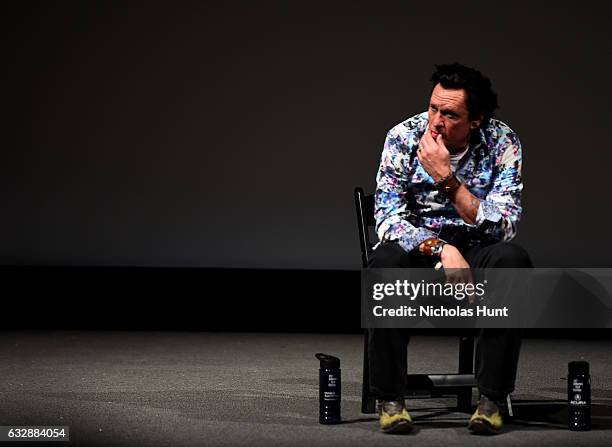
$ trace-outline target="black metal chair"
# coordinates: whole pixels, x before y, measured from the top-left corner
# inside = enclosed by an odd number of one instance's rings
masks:
[[[470,332],[459,335],[459,355],[458,374],[408,374],[407,388],[405,393],[405,397],[440,397],[457,396],[457,410],[469,413],[472,409],[472,388],[476,386],[473,367],[474,345],[474,332]],[[362,265],[365,269],[370,261],[375,243],[369,233],[375,224],[374,213],[374,194],[365,195],[362,188],[356,187],[354,193],[359,237],[361,249]],[[362,394],[362,402],[361,409],[362,413],[376,413],[376,398],[370,393],[369,386],[368,345],[367,330],[364,337],[364,344]]]

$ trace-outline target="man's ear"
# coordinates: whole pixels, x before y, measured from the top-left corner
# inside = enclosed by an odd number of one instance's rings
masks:
[[[482,113],[480,113],[476,119],[472,120],[470,123],[470,129],[473,130],[477,129],[480,125],[482,121],[484,118],[484,114]]]

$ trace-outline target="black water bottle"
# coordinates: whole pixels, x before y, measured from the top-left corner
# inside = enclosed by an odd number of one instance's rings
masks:
[[[577,431],[587,431],[591,429],[591,390],[589,370],[589,364],[585,361],[574,361],[569,363],[568,368],[568,425],[570,430]]]
[[[322,424],[336,424],[341,422],[341,378],[340,359],[333,356],[321,353],[316,353],[316,358],[320,360],[319,379],[319,422]]]

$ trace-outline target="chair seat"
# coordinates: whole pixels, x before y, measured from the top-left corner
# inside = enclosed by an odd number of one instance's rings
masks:
[[[447,396],[455,396],[467,387],[471,388],[476,386],[475,379],[473,374],[409,374],[407,377],[407,385],[405,395],[411,397],[421,397],[434,396],[438,397]]]

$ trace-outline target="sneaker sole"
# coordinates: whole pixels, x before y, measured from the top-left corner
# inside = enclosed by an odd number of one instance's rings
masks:
[[[413,424],[405,420],[399,420],[387,427],[382,429],[383,433],[392,434],[407,433],[413,430]]]
[[[494,427],[489,423],[485,420],[476,420],[469,423],[468,428],[472,433],[476,434],[487,435],[498,434],[500,431],[500,429]]]

